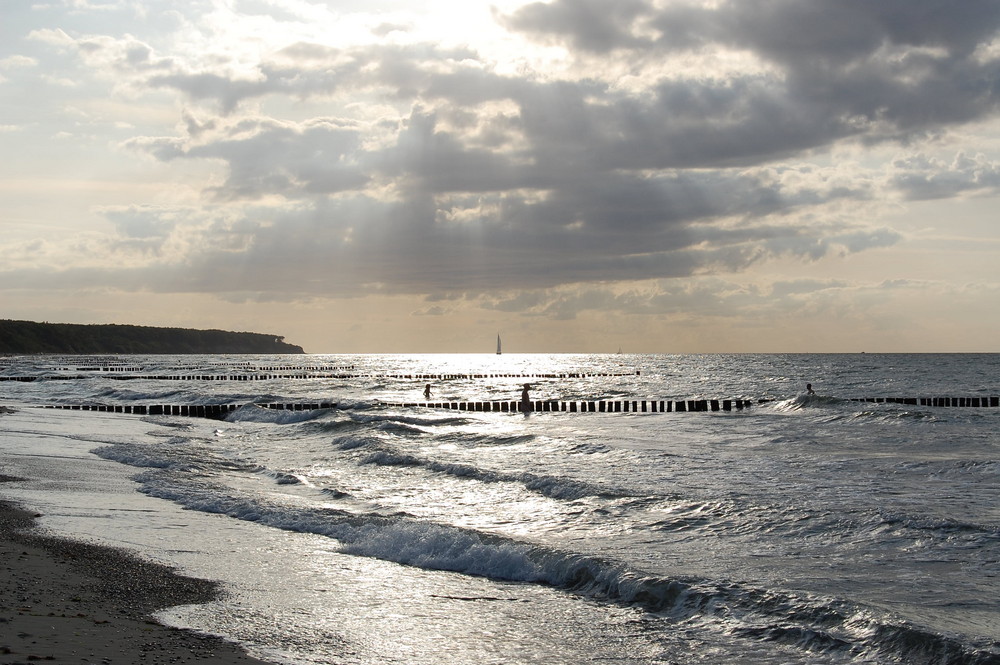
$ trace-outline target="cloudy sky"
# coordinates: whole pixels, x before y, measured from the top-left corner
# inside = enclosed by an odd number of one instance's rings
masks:
[[[0,13],[0,318],[82,323],[129,323],[274,332],[312,352],[489,352],[499,331],[509,352],[1000,351],[1000,2],[991,0],[420,0],[1,0]]]

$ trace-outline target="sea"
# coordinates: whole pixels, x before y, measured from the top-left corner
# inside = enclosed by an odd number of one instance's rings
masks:
[[[16,412],[0,415],[0,474],[27,480],[0,483],[0,496],[40,512],[40,527],[59,535],[118,547],[223,585],[216,602],[165,609],[157,618],[168,624],[222,636],[275,663],[367,665],[550,664],[1000,664],[1000,407],[938,407],[925,398],[1000,396],[1000,354],[884,354],[607,355],[485,354],[433,355],[153,356],[13,356],[0,361],[0,404]],[[628,410],[480,411],[468,404],[519,401],[525,383],[534,402],[628,404]],[[223,420],[177,415],[124,413],[126,406],[233,405]],[[744,408],[645,412],[655,403],[746,399]],[[910,403],[859,398],[920,398]]]

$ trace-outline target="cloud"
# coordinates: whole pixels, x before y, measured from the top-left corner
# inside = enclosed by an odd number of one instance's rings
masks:
[[[154,88],[174,89],[195,101],[214,101],[224,115],[232,114],[242,103],[273,95],[284,95],[302,98],[333,95],[343,91],[354,93],[376,87],[383,87],[400,97],[413,97],[423,93],[436,79],[449,76],[438,72],[464,69],[463,63],[477,59],[475,52],[465,48],[444,49],[428,44],[402,46],[381,44],[339,48],[313,43],[299,42],[285,47],[246,71],[235,73],[227,65],[210,67],[171,60],[169,70],[147,77],[146,84]]]
[[[22,55],[13,55],[0,59],[0,70],[10,70],[36,67],[39,63],[35,58]]]
[[[1000,192],[1000,162],[991,161],[983,155],[968,156],[964,153],[958,153],[950,163],[922,154],[900,158],[894,161],[890,173],[890,184],[908,200],[924,200],[954,197],[966,193],[975,193],[986,194]]]
[[[869,2],[862,0],[822,0],[806,3],[789,0],[758,2],[728,0],[712,3],[679,2],[663,6],[641,0],[628,1],[620,11],[600,12],[592,0],[555,0],[549,3],[532,3],[500,19],[509,28],[539,39],[561,41],[581,53],[631,52],[639,61],[657,53],[662,59],[709,49],[749,54],[771,65],[771,72],[717,80],[681,75],[660,83],[658,103],[673,112],[703,113],[704,122],[695,123],[695,131],[724,128],[723,119],[732,118],[736,127],[747,130],[745,137],[722,135],[733,156],[769,154],[760,146],[771,146],[771,152],[802,149],[852,137],[879,141],[992,114],[997,110],[998,92],[993,83],[1000,72],[998,59],[980,57],[1000,27],[1000,7],[990,0],[973,0],[957,8],[944,0]],[[712,154],[711,142],[695,141],[698,155]],[[763,131],[761,145],[752,149],[747,140]]]
[[[651,7],[641,0],[623,0],[611,4],[597,0],[566,0],[547,3],[535,2],[522,7],[509,17],[500,16],[501,22],[510,29],[524,31],[541,38],[547,38],[554,41],[568,41],[573,47],[590,51],[605,52],[618,48],[647,48],[650,44],[649,39],[636,34],[633,29],[640,19],[647,20]]]
[[[746,48],[785,63],[807,60],[852,61],[880,49],[885,42],[910,46],[936,46],[967,56],[995,33],[1000,20],[1000,8],[989,0],[969,0],[959,9],[946,0],[887,0],[876,4],[860,0],[818,0],[805,4],[792,0],[782,0],[656,3],[649,0],[626,0],[612,9],[597,0],[555,0],[546,3],[532,2],[499,19],[510,29],[525,32],[537,37],[559,40],[585,51],[607,52],[616,49],[668,50],[701,48],[723,44]]]
[[[846,280],[801,279],[775,282],[764,286],[750,286],[719,277],[701,277],[680,283],[672,280],[650,280],[620,285],[603,284],[568,286],[534,291],[529,294],[513,293],[505,297],[483,299],[482,308],[534,317],[546,317],[566,321],[597,312],[627,317],[642,316],[667,317],[679,321],[690,318],[731,318],[736,311],[761,322],[771,317],[784,317],[808,307],[815,313],[827,310],[841,311],[859,290],[865,290]],[[910,284],[887,287],[880,284],[877,289],[896,288],[913,288]]]
[[[734,276],[782,259],[797,265],[894,246],[905,236],[869,214],[883,203],[998,192],[1000,165],[987,155],[967,151],[950,161],[932,152],[924,138],[997,116],[1000,63],[995,46],[1000,17],[996,2],[785,0],[690,2],[554,0],[495,15],[516,52],[502,63],[468,37],[466,45],[371,40],[421,26],[393,17],[353,41],[333,40],[297,18],[323,9],[299,2],[252,2],[243,18],[257,26],[252,47],[212,39],[227,34],[220,15],[198,16],[197,2],[172,10],[174,32],[90,34],[83,30],[43,27],[28,34],[34,45],[75,57],[95,79],[115,81],[114,93],[158,110],[169,122],[138,122],[131,138],[114,144],[160,177],[199,188],[200,200],[174,206],[135,199],[97,209],[106,221],[103,263],[67,264],[60,273],[13,265],[2,277],[5,284],[112,284],[154,292],[215,293],[234,301],[406,294],[430,299],[420,316],[445,316],[453,306],[479,302],[488,310],[567,320],[590,310],[654,315],[764,308],[768,298],[789,299],[847,289],[846,283],[790,280],[771,291],[740,289]],[[541,57],[530,40],[562,47]],[[56,238],[46,251],[66,250],[69,240]],[[31,63],[9,57],[0,62],[4,69]]]
[[[58,28],[55,29],[47,28],[30,31],[26,36],[26,39],[40,42],[58,47],[71,47],[76,45],[76,41],[67,33],[63,30]]]

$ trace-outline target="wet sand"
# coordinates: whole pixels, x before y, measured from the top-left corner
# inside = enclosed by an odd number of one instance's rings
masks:
[[[0,501],[0,665],[45,662],[104,665],[112,664],[170,664],[202,662],[251,665],[265,662],[247,656],[238,645],[210,636],[163,626],[152,619],[151,614],[165,607],[211,601],[220,591],[213,582],[184,577],[161,565],[146,561],[120,550],[51,537],[33,527],[35,515],[11,503]],[[0,483],[18,480],[0,475]]]

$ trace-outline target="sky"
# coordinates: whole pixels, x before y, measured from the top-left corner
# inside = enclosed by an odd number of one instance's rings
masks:
[[[499,333],[506,352],[1000,352],[1000,3],[995,0],[421,0],[0,0],[0,318],[72,323],[121,323],[274,333],[314,353],[492,352]]]

